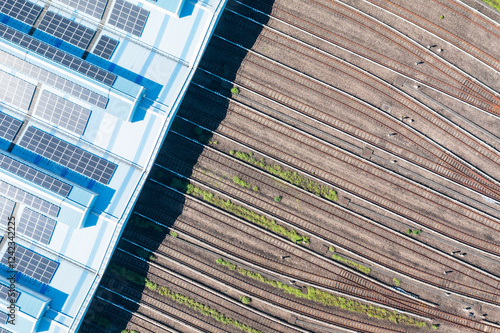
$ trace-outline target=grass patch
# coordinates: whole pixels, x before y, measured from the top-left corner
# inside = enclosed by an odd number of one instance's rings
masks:
[[[133,216],[130,220],[129,222],[136,227],[144,229],[150,229],[156,232],[162,232],[163,228],[159,225],[149,220],[142,218],[138,216]]]
[[[235,319],[226,316],[220,312],[179,293],[175,293],[166,287],[157,284],[149,280],[145,277],[140,276],[139,274],[128,269],[115,264],[110,265],[112,273],[120,275],[134,283],[144,286],[150,290],[155,292],[162,296],[167,297],[177,302],[203,314],[203,315],[211,317],[224,324],[231,325],[247,333],[264,333],[260,331],[242,323]]]
[[[333,253],[332,258],[337,261],[345,264],[362,272],[368,275],[371,271],[368,267],[362,265],[354,262],[350,260],[344,258],[336,254],[334,254]]]
[[[131,330],[125,329],[126,330],[122,330],[121,333],[141,333],[135,330]]]
[[[421,234],[422,230],[418,229],[408,229],[404,232],[408,235],[413,235],[417,236]]]
[[[335,247],[331,246],[329,247],[329,251],[333,253],[334,251],[335,253]]]
[[[255,192],[259,192],[259,187],[255,185],[255,186],[252,187],[252,190]]]
[[[240,91],[239,90],[237,87],[232,87],[230,90],[231,93],[235,95],[238,95]]]
[[[291,184],[299,187],[309,192],[332,201],[337,201],[337,192],[326,186],[320,185],[313,181],[301,175],[294,171],[284,170],[281,166],[277,165],[267,164],[263,158],[259,160],[253,157],[253,153],[245,153],[231,150],[230,154],[241,160],[260,168],[275,176],[284,180]]]
[[[172,230],[173,231],[169,231],[171,232],[169,233],[171,237],[176,238],[178,237],[178,233],[177,232]]]
[[[249,189],[251,188],[251,184],[250,183],[243,180],[237,176],[234,176],[232,180],[233,180],[234,183],[244,188],[248,188]]]
[[[251,303],[251,298],[246,296],[242,297],[240,297],[241,302],[246,305],[250,303]]]
[[[275,196],[274,199],[275,202],[280,203],[282,199],[282,196]]]
[[[395,286],[400,286],[401,282],[399,279],[395,278],[392,279],[394,280],[392,280]]]
[[[184,183],[177,178],[173,178],[170,185],[178,190],[187,194],[201,198],[205,201],[226,211],[236,215],[248,221],[259,225],[275,233],[286,237],[296,243],[300,243],[309,244],[309,237],[303,236],[299,234],[293,229],[288,229],[278,224],[273,220],[234,203],[229,200],[225,200],[216,196],[211,192],[207,191],[188,183]]]
[[[358,313],[362,313],[374,318],[388,320],[395,323],[402,323],[419,327],[427,327],[426,323],[422,321],[418,321],[403,314],[401,314],[395,311],[391,311],[371,305],[367,305],[322,291],[313,287],[307,286],[307,294],[305,294],[299,289],[294,288],[281,282],[269,279],[258,273],[252,271],[237,267],[233,264],[220,258],[216,262],[226,266],[234,265],[238,273],[242,275],[261,282],[270,285],[296,297],[303,298],[329,306],[339,307],[345,310]]]
[[[498,11],[500,11],[500,1],[498,0],[481,0],[485,3],[494,8]]]
[[[444,19],[444,16],[442,15],[441,14],[440,19]]]

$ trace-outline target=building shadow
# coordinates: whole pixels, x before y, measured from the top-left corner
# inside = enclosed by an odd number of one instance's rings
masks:
[[[91,305],[81,326],[79,332],[120,332],[126,329],[141,331],[139,327],[134,328],[132,313],[145,310],[138,306],[146,284],[139,278],[146,275],[151,255],[155,252],[162,253],[158,248],[161,243],[168,243],[175,228],[175,222],[184,210],[186,184],[205,146],[213,144],[212,133],[225,118],[233,91],[234,81],[248,51],[254,46],[262,29],[262,25],[267,23],[274,1],[259,1],[245,0],[240,3],[233,1],[228,2],[180,107],[172,124],[147,181],[141,193]],[[255,11],[244,5],[251,5],[260,11]]]

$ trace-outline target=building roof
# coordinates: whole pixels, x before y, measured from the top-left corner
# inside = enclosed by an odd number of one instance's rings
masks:
[[[182,0],[58,0],[48,1],[0,0],[0,229],[2,237],[0,245],[0,328],[22,333],[35,331],[64,332],[76,331],[106,267],[127,219],[225,4],[225,0],[186,1]],[[15,318],[8,316],[10,303],[15,303]],[[9,294],[9,287],[14,280],[16,292]],[[17,261],[12,272],[12,255]],[[8,231],[15,224],[15,235]],[[14,319],[15,325],[5,322]]]

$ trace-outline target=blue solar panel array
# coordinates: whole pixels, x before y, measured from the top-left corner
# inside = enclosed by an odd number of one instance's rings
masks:
[[[42,11],[42,7],[25,0],[0,0],[0,12],[1,12],[23,22],[31,26],[34,24],[41,11]]]
[[[17,31],[2,24],[0,24],[0,36],[10,41],[48,58],[98,81],[110,86],[114,83],[117,76],[109,72],[62,51],[59,50],[47,44],[37,40],[30,36]]]
[[[15,249],[15,254],[16,262],[15,269],[20,272],[28,276],[46,284],[49,284],[58,267],[58,263],[22,246],[16,244]],[[9,258],[11,255],[6,251],[3,256],[1,262],[4,265],[9,266]]]
[[[103,35],[101,35],[101,36],[95,47],[93,51],[94,54],[107,60],[109,60],[114,52],[119,42],[107,36]]]
[[[6,324],[9,318],[9,315],[6,313],[2,311],[0,311],[0,323],[5,324]]]
[[[47,11],[37,28],[78,47],[84,49],[86,49],[96,31],[85,26],[72,21],[62,16],[50,11]]]
[[[1,112],[0,113],[0,137],[1,137],[8,141],[12,141],[19,130],[23,122],[13,117],[7,115]]]
[[[36,196],[2,180],[0,180],[0,193],[2,193],[8,197],[24,204],[43,213],[53,217],[57,217],[60,209],[60,207],[49,202]]]
[[[30,126],[27,130],[20,142],[19,145],[35,153],[95,180],[104,184],[108,184],[116,168],[116,165],[106,160],[44,132],[36,128]]]
[[[133,4],[124,0],[116,0],[112,11],[109,18],[109,24],[132,34],[136,36],[141,36],[143,30],[150,12]]]
[[[43,91],[41,95],[36,108],[34,114],[48,121],[79,135],[83,134],[89,118],[91,114],[90,110],[82,107],[79,105],[58,96],[48,91]]]
[[[90,103],[104,109],[108,102],[108,98],[68,80],[30,63],[22,59],[0,50],[0,62],[12,68],[36,79],[42,82]]]
[[[67,197],[71,190],[72,186],[61,181],[53,177],[39,171],[29,166],[15,160],[5,155],[0,154],[0,167],[10,172],[36,184],[39,185],[64,197]]]
[[[1,284],[0,285],[0,299],[4,300],[10,303],[11,303],[10,300],[12,300],[16,303],[20,295],[20,292],[16,291],[9,292],[9,287],[5,285]]]
[[[12,104],[14,106],[23,110],[28,110],[31,103],[32,99],[35,89],[35,85],[31,84],[10,74],[0,70],[0,82],[3,82],[0,86],[0,99],[5,102]]]
[[[38,213],[28,208],[25,208],[20,219],[18,219],[16,227],[18,232],[28,237],[40,242],[44,244],[49,244],[51,237],[56,225],[56,221]]]
[[[98,19],[102,18],[102,16],[106,7],[108,0],[91,0],[93,1],[85,0],[59,0],[63,3],[71,7],[75,8],[88,14]]]
[[[0,219],[2,224],[6,225],[9,217],[11,216],[15,205],[15,202],[6,198],[2,196],[0,196]]]

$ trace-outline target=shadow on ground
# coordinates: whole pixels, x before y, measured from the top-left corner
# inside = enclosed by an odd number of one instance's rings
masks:
[[[157,158],[156,162],[144,187],[101,282],[82,324],[79,332],[121,332],[129,327],[142,333],[139,327],[129,323],[133,313],[139,310],[138,303],[145,286],[132,282],[137,277],[144,277],[148,269],[148,260],[152,251],[156,251],[160,243],[169,241],[171,228],[184,209],[184,196],[172,190],[170,186],[174,178],[189,178],[205,145],[211,141],[211,133],[226,116],[228,101],[219,97],[214,98],[214,93],[227,97],[231,97],[231,89],[238,70],[246,54],[245,50],[234,45],[230,46],[232,52],[220,52],[230,44],[226,40],[238,41],[239,45],[251,49],[263,28],[239,16],[230,11],[237,11],[262,23],[267,23],[264,13],[270,13],[274,0],[258,1],[261,14],[255,12],[242,5],[230,0],[227,4],[191,84]],[[188,119],[196,119],[197,115],[211,118],[201,127],[191,124]],[[131,240],[147,249],[147,251],[131,244]],[[128,311],[121,310],[112,304],[125,308]],[[136,272],[137,276],[130,275],[130,271]],[[207,95],[212,95],[212,100],[207,99]],[[124,267],[129,271],[120,270]]]

